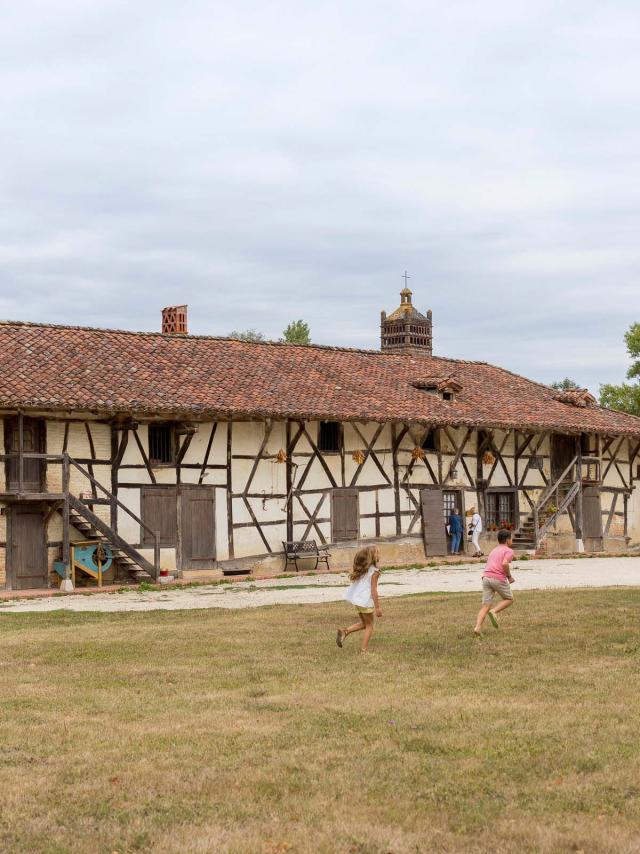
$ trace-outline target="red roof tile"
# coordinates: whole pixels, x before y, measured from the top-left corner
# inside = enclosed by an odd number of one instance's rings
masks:
[[[242,417],[317,418],[344,420],[399,421],[564,430],[640,436],[640,418],[594,406],[581,408],[557,399],[557,391],[489,364],[425,356],[392,354],[370,351],[270,343],[251,343],[223,338],[132,332],[0,321],[0,407],[9,409],[93,411],[105,414]],[[463,386],[451,403],[414,385],[452,376]]]

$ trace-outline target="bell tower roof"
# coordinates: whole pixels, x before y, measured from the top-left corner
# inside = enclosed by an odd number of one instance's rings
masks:
[[[401,301],[399,307],[388,317],[384,311],[381,315],[381,349],[387,352],[432,354],[432,314],[429,310],[425,316],[417,310],[412,302],[412,292],[407,285],[408,274],[404,272],[405,286],[400,293]]]

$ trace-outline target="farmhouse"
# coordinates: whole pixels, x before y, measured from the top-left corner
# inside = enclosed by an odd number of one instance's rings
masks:
[[[192,574],[217,568],[228,573],[249,566],[281,567],[283,541],[314,539],[335,551],[371,539],[384,543],[397,562],[447,553],[446,519],[455,504],[465,513],[475,506],[484,518],[487,549],[500,526],[513,527],[518,548],[551,552],[619,550],[640,537],[640,418],[600,408],[586,390],[560,393],[493,365],[432,356],[432,315],[418,313],[406,288],[399,309],[381,320],[381,351],[240,341],[188,335],[186,306],[164,309],[162,333],[145,333],[13,322],[0,323],[0,398],[5,448],[0,486],[0,584],[12,589],[47,587],[62,578],[66,585],[157,576],[161,566]]]

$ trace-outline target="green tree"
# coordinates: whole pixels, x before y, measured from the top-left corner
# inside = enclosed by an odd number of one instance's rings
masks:
[[[290,322],[283,333],[283,342],[290,343],[308,345],[311,343],[310,332],[310,328],[308,324],[302,320],[297,320]]]
[[[563,380],[555,382],[551,384],[551,388],[558,390],[565,391],[579,388],[579,385],[573,380],[567,377],[566,376]]]
[[[636,382],[624,383],[619,385],[605,384],[600,386],[600,403],[605,406],[640,416],[640,323],[633,323],[625,335],[625,341],[629,355],[633,361],[627,373],[627,378]]]
[[[244,331],[237,331],[235,330],[229,333],[227,337],[242,341],[255,342],[261,342],[266,341],[264,334],[253,329],[249,329]]]

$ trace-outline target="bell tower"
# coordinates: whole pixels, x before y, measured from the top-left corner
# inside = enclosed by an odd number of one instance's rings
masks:
[[[412,291],[407,287],[408,273],[404,273],[405,286],[400,293],[401,299],[400,305],[391,315],[387,316],[385,311],[381,311],[381,348],[382,352],[424,355],[432,355],[432,313],[429,309],[425,316],[417,311],[412,302]]]

